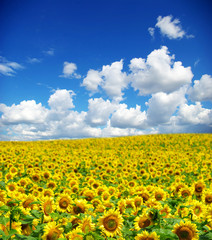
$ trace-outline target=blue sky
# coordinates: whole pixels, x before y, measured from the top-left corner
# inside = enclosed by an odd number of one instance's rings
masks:
[[[212,31],[211,26],[212,18],[211,14],[212,6],[211,1],[201,0],[174,1],[132,0],[100,0],[96,1],[70,0],[36,0],[1,0],[0,6],[0,140],[27,140],[69,138],[121,136],[160,133],[195,132],[212,132],[212,74],[211,70],[212,54],[211,41]]]

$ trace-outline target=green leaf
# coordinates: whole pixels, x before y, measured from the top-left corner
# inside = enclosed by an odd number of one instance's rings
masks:
[[[5,190],[6,189],[5,182],[1,181],[0,182],[0,188]]]
[[[30,236],[26,236],[18,234],[15,234],[17,240],[36,240],[38,239]]]
[[[2,211],[6,212],[10,211],[10,207],[9,207],[5,205],[4,205],[0,207],[0,211]]]
[[[42,217],[42,213],[37,210],[31,210],[32,217],[33,215],[35,218],[40,219]]]
[[[211,240],[212,238],[212,232],[209,232],[205,234],[199,236],[199,240]]]
[[[33,201],[35,202],[32,202],[28,205],[30,206],[34,204],[40,204],[42,202],[38,201]]]
[[[5,239],[5,235],[6,236],[3,230],[0,230],[0,236],[4,238],[2,239]]]
[[[0,218],[0,224],[4,225],[5,227],[6,225],[9,220],[9,218],[4,218],[6,217],[2,216]]]
[[[178,240],[178,238],[176,234],[172,233],[173,232],[169,229],[155,229],[154,232],[158,233],[156,234],[160,236],[160,239],[167,240],[176,240],[174,239]]]
[[[8,234],[7,239],[8,239],[12,238],[10,237],[16,234],[17,232],[17,230],[13,229],[12,228],[9,232],[9,236]]]

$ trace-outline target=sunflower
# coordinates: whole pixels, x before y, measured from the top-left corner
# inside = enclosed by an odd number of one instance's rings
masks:
[[[125,199],[121,199],[118,203],[118,208],[121,214],[123,214],[125,211],[126,207],[126,203]]]
[[[212,204],[212,191],[205,191],[203,194],[202,199],[206,205],[208,205]]]
[[[15,229],[19,235],[20,234],[22,233],[21,225],[21,222],[12,222],[11,227],[11,229]],[[6,226],[2,225],[4,224],[0,224],[0,230],[1,230],[7,235],[9,235],[10,223],[11,222],[6,223]],[[14,238],[15,236],[15,234],[10,237]]]
[[[87,217],[86,217],[82,219],[80,225],[79,223],[79,228],[81,229],[83,233],[87,234],[88,232],[92,232],[95,228],[95,224],[93,223],[92,222],[91,216]]]
[[[108,237],[112,237],[116,235],[120,235],[121,227],[122,229],[123,219],[120,213],[116,210],[110,209],[109,211],[105,211],[103,216],[99,218],[99,224],[100,228]]]
[[[107,189],[105,187],[101,185],[102,186],[99,186],[96,190],[97,195],[99,196],[103,195],[101,194]]]
[[[35,209],[39,208],[38,207],[37,204],[32,203],[35,202],[38,200],[35,196],[34,196],[31,194],[27,195],[21,195],[24,197],[20,200],[22,200],[21,205],[22,207],[26,209],[32,209],[30,210]]]
[[[193,189],[194,187],[194,194],[197,196],[201,196],[203,192],[204,188],[205,190],[205,185],[204,181],[200,180],[202,181],[199,181],[195,183],[194,184]]]
[[[180,189],[179,194],[181,196],[184,198],[188,198],[188,197],[192,196],[192,192],[191,188],[190,188],[186,186],[184,186],[184,187]]]
[[[101,205],[101,201],[99,199],[95,198],[91,201],[91,202],[94,208],[96,208],[100,203]]]
[[[63,238],[63,233],[62,235],[63,229],[61,228],[57,225],[56,226],[56,222],[49,222],[44,228],[44,235],[42,237],[43,240],[56,240],[60,238]]]
[[[12,174],[14,176],[18,173],[18,169],[17,168],[13,166],[14,167],[11,167],[9,171],[11,175]]]
[[[45,216],[49,216],[49,214],[51,214],[55,209],[54,199],[51,197],[44,197],[41,202],[41,208]]]
[[[189,202],[189,206],[190,204],[191,206],[190,208],[193,214],[194,219],[198,219],[200,220],[204,215],[205,217],[206,207],[203,203],[202,203],[196,200],[192,200],[194,201]]]
[[[83,192],[83,196],[85,197],[87,201],[91,201],[95,196],[95,192],[94,191],[89,189],[85,189]]]
[[[75,229],[70,232],[66,235],[66,238],[69,240],[83,240],[83,238],[82,231],[78,228],[76,229]]]
[[[54,191],[51,189],[43,189],[42,192],[42,196],[47,197],[53,197],[54,195]],[[38,190],[39,190],[39,189],[38,188]]]
[[[179,204],[177,207],[175,214],[176,216],[180,216],[180,218],[184,218],[184,217],[188,216],[189,212],[189,208],[183,205]]]
[[[37,173],[35,173],[31,175],[32,181],[35,182],[39,182],[40,180],[40,175]]]
[[[170,211],[171,213],[171,209],[166,203],[160,211],[160,215],[161,214],[163,218],[169,218],[171,216]]]
[[[198,234],[197,233],[197,229],[196,225],[190,222],[191,221],[187,221],[185,222],[181,221],[179,224],[175,224],[174,229],[171,231],[174,233],[178,236],[179,240],[198,240],[199,238]]]
[[[21,227],[23,236],[24,235],[29,236],[33,231],[33,230],[37,229],[33,226],[28,224],[22,224]]]
[[[45,170],[42,174],[43,178],[46,180],[47,180],[51,177],[51,173],[47,170]]]
[[[77,215],[81,213],[86,213],[87,210],[90,206],[85,199],[76,199],[73,204],[71,210],[71,211],[73,215]]]
[[[166,197],[166,192],[162,189],[158,187],[159,188],[155,188],[154,191],[154,196],[157,201],[165,201]]]
[[[101,196],[102,200],[102,201],[106,201],[110,200],[111,196],[108,191],[104,191],[106,192],[103,192]]]
[[[71,208],[72,200],[70,196],[66,194],[61,194],[57,199],[56,204],[56,208],[57,206],[58,211],[62,212],[66,212],[70,210]]]
[[[56,182],[54,181],[49,181],[47,185],[47,188],[50,189],[54,190],[57,186]]]
[[[6,201],[6,192],[5,191],[0,189],[0,204],[1,202],[5,203]]]
[[[148,214],[143,214],[141,215],[136,217],[134,221],[135,221],[134,225],[136,230],[139,231],[139,230],[149,226],[152,225],[153,221],[152,223],[152,220]]]
[[[206,216],[208,217],[206,217],[208,221],[211,225],[212,227],[212,206],[210,205],[211,206],[207,208]]]
[[[135,240],[159,240],[160,238],[156,233],[156,232],[149,233],[146,231],[141,232],[143,233],[138,234],[135,238]]]
[[[17,183],[13,182],[11,182],[7,184],[6,188],[8,192],[9,195],[16,191],[18,186],[17,187]]]

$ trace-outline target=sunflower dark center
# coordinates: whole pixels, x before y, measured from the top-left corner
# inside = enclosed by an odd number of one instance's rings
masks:
[[[178,235],[179,239],[180,240],[192,240],[193,236],[193,233],[191,229],[187,227],[181,227],[181,228],[177,230],[176,234]]]
[[[109,216],[105,218],[103,222],[103,224],[106,230],[109,231],[114,231],[116,230],[118,225],[117,220],[114,216]]]
[[[81,207],[77,206],[75,206],[74,205],[73,210],[75,214],[84,213],[84,211]]]
[[[64,198],[62,198],[61,200],[60,198],[59,204],[60,208],[65,209],[68,207],[69,203],[68,199]]]
[[[140,218],[139,224],[138,224],[140,228],[144,228],[150,226],[151,222],[148,218],[142,218],[141,220]]]
[[[58,229],[53,229],[53,230],[49,232],[46,238],[48,240],[57,240],[59,238],[60,232]]]
[[[205,200],[207,204],[208,203],[212,203],[212,196],[206,196]]]

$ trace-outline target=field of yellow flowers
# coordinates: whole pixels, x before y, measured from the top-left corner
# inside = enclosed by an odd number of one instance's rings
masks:
[[[133,239],[138,240],[198,240],[212,240],[212,138],[210,134],[167,134],[112,138],[43,141],[27,142],[0,142],[0,239],[35,240],[41,239],[46,240],[66,239],[75,240]]]

